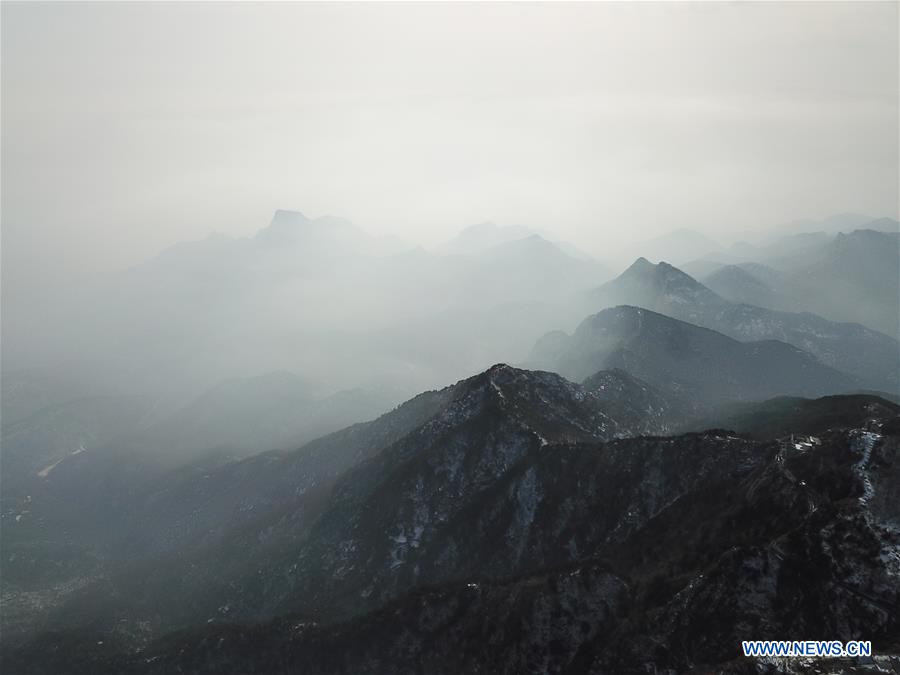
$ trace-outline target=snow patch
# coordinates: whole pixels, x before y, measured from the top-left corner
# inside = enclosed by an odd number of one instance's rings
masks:
[[[868,466],[875,443],[881,438],[878,433],[868,432],[862,432],[852,445],[852,449],[856,452],[861,452],[862,456],[860,460],[854,465],[853,469],[862,480],[864,490],[863,495],[859,498],[859,502],[864,505],[867,505],[875,493],[868,471]]]

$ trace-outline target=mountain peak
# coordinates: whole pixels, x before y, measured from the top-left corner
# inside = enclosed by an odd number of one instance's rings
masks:
[[[304,224],[309,223],[310,219],[301,212],[297,211],[278,209],[274,213],[269,225],[270,228],[292,227]]]
[[[628,247],[625,251],[645,256],[649,258],[658,260],[664,257],[680,264],[706,254],[722,250],[721,245],[701,233],[693,230],[683,228],[671,231],[656,237]]]
[[[640,257],[615,280],[611,284],[621,280],[638,281],[668,286],[673,282],[678,282],[684,286],[697,287],[703,286],[689,275],[678,268],[663,260],[654,265],[644,257]]]
[[[346,219],[341,217],[330,215],[326,215],[311,219],[301,212],[288,210],[279,209],[276,210],[268,227],[261,231],[280,231],[296,230],[300,228],[307,228],[312,225],[322,228],[344,229],[353,227],[352,223]]]
[[[680,306],[692,306],[698,303],[702,305],[719,305],[724,302],[718,295],[683,271],[665,262],[654,264],[641,256],[620,276],[594,290],[594,298],[607,307],[624,304],[644,307],[671,313],[672,304]]]
[[[278,209],[275,212],[268,226],[259,230],[256,236],[257,240],[270,241],[282,241],[295,236],[298,231],[308,226],[311,221],[302,212]]]
[[[311,219],[301,212],[280,209],[275,212],[269,225],[258,231],[256,237],[257,241],[278,245],[290,245],[302,242],[309,244],[314,242],[318,245],[338,245],[344,247],[358,248],[366,238],[366,235],[349,221],[343,218],[327,215]]]
[[[645,257],[638,257],[619,277],[642,275],[646,274],[652,271],[656,268],[656,265],[652,263]]]

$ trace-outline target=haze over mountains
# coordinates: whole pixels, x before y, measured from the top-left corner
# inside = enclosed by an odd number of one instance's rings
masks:
[[[531,359],[536,366],[554,370],[575,381],[580,381],[602,370],[619,368],[658,388],[702,406],[741,399],[760,400],[779,394],[815,396],[854,389],[855,384],[851,378],[823,365],[809,354],[788,344],[774,340],[740,342],[719,333],[636,307],[620,306],[599,313],[585,320],[571,336],[555,333],[547,334],[536,346]]]
[[[310,219],[297,212],[277,211],[270,225],[246,240],[218,236],[177,245],[93,291],[71,315],[26,343],[4,339],[3,390],[4,435],[12,457],[41,444],[28,465],[37,471],[72,452],[129,436],[140,447],[166,446],[176,454],[220,447],[240,454],[291,445],[385,411],[410,396],[503,361],[526,363],[537,340],[551,330],[573,331],[585,317],[618,304],[638,306],[711,329],[741,341],[778,340],[795,346],[854,381],[853,389],[898,391],[897,334],[898,290],[898,233],[863,230],[835,235],[815,234],[815,243],[796,252],[797,234],[787,235],[779,264],[779,244],[769,244],[765,261],[722,266],[707,276],[708,287],[664,262],[655,266],[641,258],[610,283],[610,265],[598,262],[572,245],[518,226],[474,225],[431,252],[385,237],[373,237],[347,221],[333,217]],[[691,233],[674,232],[665,245],[697,244]],[[812,315],[809,311],[866,324],[841,324]],[[897,221],[867,219],[866,224],[892,229]],[[120,416],[120,397],[132,400],[130,414]],[[119,416],[115,426],[92,420]],[[801,254],[805,266],[784,263]]]
[[[829,321],[808,312],[797,313],[781,312],[743,303],[729,302],[686,274],[664,262],[654,265],[641,257],[620,276],[590,293],[590,298],[599,307],[627,304],[653,309],[673,317],[715,330],[743,341],[773,339],[782,341],[809,352],[823,363],[855,377],[861,388],[872,388],[892,392],[900,387],[900,364],[897,360],[898,344],[896,339],[859,324],[840,323]],[[888,290],[883,295],[892,295]]]
[[[0,2],[0,675],[802,675],[900,673],[900,79],[899,2],[186,2]],[[871,641],[871,655],[799,658],[744,655],[744,641],[793,641],[835,654],[837,642]]]
[[[540,236],[513,228],[488,228],[501,234],[462,253],[431,253],[384,238],[374,238],[341,218],[308,219],[298,212],[277,211],[270,225],[246,240],[219,236],[176,245],[95,291],[65,319],[24,345],[4,344],[4,421],[42,413],[45,403],[68,403],[84,397],[115,409],[120,395],[140,397],[143,409],[127,431],[185,451],[225,445],[241,453],[288,445],[373,417],[423,389],[437,386],[511,356],[521,358],[544,330],[573,322],[576,291],[608,278],[607,268],[581,254],[576,259]],[[92,448],[107,436],[81,421],[61,422],[84,427],[67,452],[77,449],[79,438]],[[17,443],[28,446],[28,433],[20,426]],[[460,233],[459,242],[472,240],[472,229]],[[33,361],[45,364],[40,368],[16,368]],[[73,411],[52,412],[55,421]],[[250,419],[256,410],[267,419]]]
[[[285,370],[328,382],[333,389],[397,385],[408,395],[424,387],[440,384],[464,368],[470,372],[494,362],[514,344],[524,351],[540,329],[527,327],[526,319],[556,323],[565,312],[560,306],[573,292],[609,278],[607,268],[597,262],[573,257],[536,234],[523,237],[503,235],[493,244],[461,253],[432,253],[371,236],[343,219],[328,217],[309,219],[299,213],[277,211],[270,225],[246,240],[219,236],[176,245],[99,289],[74,315],[64,334],[38,336],[44,343],[9,346],[14,362],[36,361],[31,352],[41,347],[40,360],[83,380],[92,379],[109,388],[142,388],[171,395],[174,389],[199,394],[226,378],[257,376],[273,370]],[[477,324],[461,331],[462,321]]]
[[[755,262],[743,262],[713,270],[700,279],[711,288],[728,299],[739,302],[753,300],[765,307],[795,311],[811,311],[833,320],[862,323],[894,337],[900,332],[900,301],[896,280],[900,274],[896,252],[900,246],[900,236],[897,220],[884,219],[867,224],[867,228],[829,237],[824,234],[795,251],[786,251],[776,246],[769,247],[765,255],[754,255]]]
[[[431,251],[367,234],[346,220],[281,211],[251,239],[215,237],[174,246],[97,291],[66,330],[28,345],[53,368],[28,368],[18,347],[2,376],[3,666],[15,673],[290,672],[301,661],[313,672],[621,672],[732,663],[741,636],[782,637],[789,626],[837,637],[867,635],[885,652],[897,652],[899,547],[894,469],[898,440],[900,345],[887,327],[897,303],[886,280],[897,271],[897,234],[870,229],[786,239],[781,256],[721,265],[699,281],[670,263],[637,258],[620,274],[569,244],[524,228],[478,224]],[[657,243],[674,251],[679,238],[699,252],[696,238],[682,232]]]

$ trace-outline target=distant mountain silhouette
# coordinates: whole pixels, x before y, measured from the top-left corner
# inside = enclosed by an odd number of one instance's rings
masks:
[[[573,380],[581,380],[600,370],[618,368],[663,391],[702,406],[725,400],[747,400],[768,398],[781,392],[810,397],[854,389],[854,380],[820,363],[808,353],[780,341],[740,342],[720,333],[637,307],[621,306],[605,310],[586,319],[571,336],[549,335],[534,347],[530,364],[555,371]]]
[[[572,258],[588,261],[593,260],[591,256],[570,242],[557,240],[549,234],[522,226],[511,225],[501,226],[491,222],[484,222],[464,229],[455,236],[435,249],[436,253],[447,254],[456,254],[472,256],[478,255],[498,246],[537,236],[544,240],[550,241],[554,246]]]
[[[823,363],[856,379],[861,387],[894,392],[900,387],[900,346],[895,339],[858,324],[832,322],[810,313],[793,313],[773,310],[753,305],[730,302],[680,270],[664,262],[654,265],[641,258],[620,276],[592,292],[591,300],[597,308],[626,304],[643,307],[675,318],[718,331],[735,339],[746,341],[775,339],[788,343],[811,353]]]
[[[876,218],[870,215],[855,213],[843,213],[829,216],[820,220],[810,219],[803,219],[780,225],[775,230],[780,234],[787,233],[791,234],[821,231],[830,234],[836,234],[840,232],[848,232],[862,228],[873,229],[889,232],[898,230],[900,226],[895,219],[886,217]]]
[[[758,306],[773,309],[782,309],[785,302],[777,290],[769,286],[763,279],[761,274],[754,274],[746,265],[725,265],[702,279],[702,283],[717,294],[733,302]]]
[[[522,358],[535,339],[554,326],[577,320],[575,295],[610,278],[607,268],[596,261],[572,255],[539,235],[490,237],[471,255],[450,255],[399,247],[394,240],[372,236],[346,220],[334,217],[309,218],[298,212],[277,211],[269,225],[246,239],[221,236],[175,245],[97,289],[67,324],[69,339],[59,339],[52,357],[61,373],[105,390],[135,391],[157,397],[177,409],[223,380],[284,370],[329,383],[332,390],[385,388],[409,394],[484,368],[498,360]]]
[[[832,671],[858,672],[890,666],[900,648],[898,569],[900,501],[900,346],[894,338],[856,323],[839,323],[805,311],[814,307],[889,321],[897,238],[888,222],[837,236],[829,227],[793,231],[779,243],[739,244],[725,250],[689,230],[658,239],[642,256],[679,260],[679,246],[705,264],[724,261],[703,283],[668,263],[641,258],[610,282],[604,265],[539,232],[482,223],[432,252],[369,234],[344,219],[278,211],[268,226],[248,238],[214,237],[173,247],[95,291],[61,335],[53,373],[21,371],[3,379],[1,658],[4,674],[286,673],[572,673]],[[737,656],[740,640],[794,637],[873,640],[876,659],[778,662]]]
[[[820,233],[782,237],[770,245],[742,251],[742,256],[716,256],[695,260],[685,266],[684,270],[694,274],[723,297],[734,302],[747,302],[773,309],[802,312],[810,311],[834,321],[857,322],[896,338],[900,335],[900,238],[897,220],[882,219],[871,223],[869,228],[831,235]],[[753,279],[739,278],[729,266],[736,266],[748,272]],[[761,292],[752,279],[767,285],[768,289]]]
[[[499,226],[491,222],[484,222],[464,228],[451,239],[437,248],[438,252],[452,254],[476,255],[500,244],[516,241],[536,234],[532,229],[521,226]]]
[[[796,306],[836,319],[863,323],[895,337],[900,333],[900,245],[900,232],[889,233],[872,230],[858,230],[848,234],[838,234],[815,260],[801,270],[789,270],[790,286],[786,293],[795,298]]]

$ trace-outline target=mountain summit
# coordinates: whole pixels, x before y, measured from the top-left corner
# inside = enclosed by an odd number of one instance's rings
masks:
[[[362,252],[373,238],[354,225],[349,220],[332,216],[326,216],[310,219],[299,211],[277,210],[268,226],[257,232],[255,240],[273,246],[285,246],[301,244],[308,246],[314,246],[318,249],[332,248],[344,253],[349,251]]]

